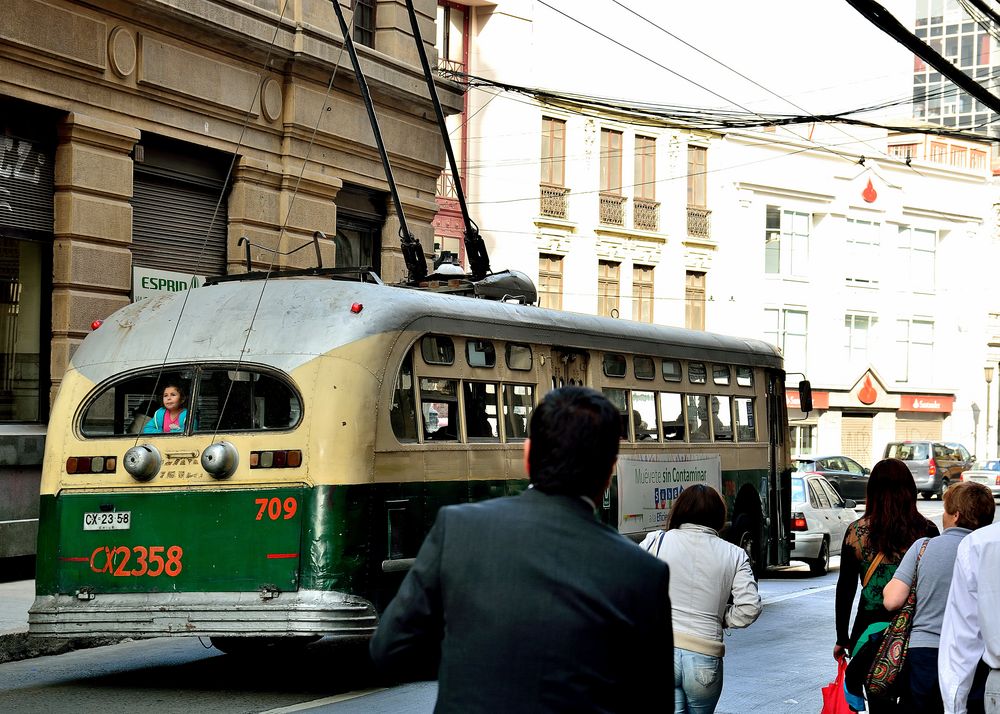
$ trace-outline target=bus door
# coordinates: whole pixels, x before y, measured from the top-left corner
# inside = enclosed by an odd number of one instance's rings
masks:
[[[586,386],[588,379],[589,353],[580,351],[555,348],[552,351],[552,388],[556,389],[565,386]]]
[[[789,530],[791,503],[791,467],[789,455],[787,409],[785,398],[784,374],[780,372],[767,372],[767,406],[769,441],[769,460],[768,517],[769,523],[766,529],[768,541],[768,565],[788,565],[790,555]]]

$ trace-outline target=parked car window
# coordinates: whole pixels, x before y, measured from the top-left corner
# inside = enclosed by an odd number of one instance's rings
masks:
[[[817,508],[831,508],[832,506],[829,498],[823,490],[818,481],[813,480],[809,482],[810,491],[814,494],[818,504]]]
[[[859,475],[864,475],[864,471],[863,467],[852,459],[846,459],[845,457],[844,461],[846,466],[846,469],[849,473]]]
[[[831,484],[824,480],[819,480],[818,483],[829,499],[833,508],[844,508],[844,500],[841,496]]]
[[[934,458],[939,459],[950,460],[954,458],[952,450],[944,444],[933,444],[933,450]]]
[[[958,444],[958,450],[962,461],[967,461],[970,459],[970,455],[964,446]]]
[[[791,500],[794,503],[800,503],[806,501],[805,489],[803,480],[799,478],[792,479]]]

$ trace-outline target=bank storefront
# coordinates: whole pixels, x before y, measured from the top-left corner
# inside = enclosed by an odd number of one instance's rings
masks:
[[[808,415],[801,413],[798,391],[790,390],[787,396],[793,457],[804,458],[813,456],[846,455],[869,469],[883,457],[885,444],[897,440],[943,439],[945,421],[952,413],[956,396],[952,393],[914,393],[888,389],[874,369],[867,369],[849,389],[824,389],[822,385],[814,385],[814,410]]]

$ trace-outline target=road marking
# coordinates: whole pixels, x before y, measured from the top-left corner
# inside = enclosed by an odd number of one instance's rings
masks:
[[[375,688],[342,694],[289,706],[265,711],[261,714],[287,714],[309,710],[320,706],[342,702],[387,690],[384,686],[381,688]]]
[[[838,586],[834,584],[832,585],[824,586],[812,588],[802,591],[762,599],[762,605],[766,605],[813,594],[834,589]]]

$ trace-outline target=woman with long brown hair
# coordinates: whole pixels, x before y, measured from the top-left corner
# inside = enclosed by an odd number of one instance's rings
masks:
[[[882,592],[891,579],[908,548],[919,538],[937,536],[939,532],[937,526],[920,514],[916,506],[916,487],[912,476],[905,463],[897,459],[883,459],[872,470],[867,488],[865,514],[848,527],[843,543],[835,606],[837,641],[833,651],[834,657],[838,659],[847,654],[855,655],[861,636],[872,624],[889,621],[893,618],[883,605]],[[869,697],[869,713],[876,714],[898,711],[895,698]],[[852,605],[859,583],[862,589],[853,625],[849,628]]]

